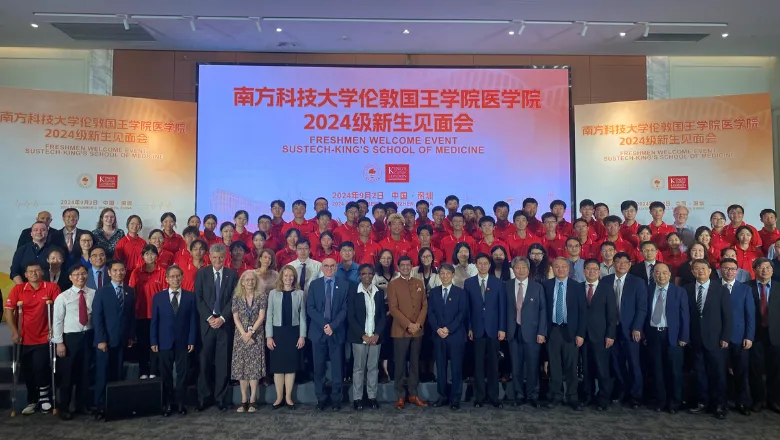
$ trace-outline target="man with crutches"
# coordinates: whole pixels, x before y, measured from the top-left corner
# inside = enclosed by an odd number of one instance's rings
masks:
[[[5,317],[11,331],[12,339],[15,344],[21,345],[19,356],[16,360],[21,363],[21,367],[27,389],[27,406],[22,410],[22,415],[30,415],[39,410],[47,414],[53,407],[49,394],[51,383],[50,371],[49,326],[49,316],[47,302],[52,303],[60,293],[59,285],[42,280],[43,272],[40,263],[31,262],[23,265],[27,282],[14,286],[5,303]]]

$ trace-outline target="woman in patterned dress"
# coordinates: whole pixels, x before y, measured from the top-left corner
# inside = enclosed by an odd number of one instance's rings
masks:
[[[264,248],[259,251],[257,262],[257,268],[255,271],[259,278],[259,289],[267,296],[274,288],[279,275],[276,269],[276,262],[275,253],[272,249]],[[260,385],[267,386],[271,383],[271,379],[267,374],[260,380]],[[270,372],[270,367],[269,362],[270,358],[267,347],[265,348],[266,372]]]
[[[112,260],[116,246],[120,239],[125,236],[125,232],[121,229],[117,227],[117,219],[115,211],[111,208],[104,208],[101,212],[96,228],[92,232],[95,244],[105,249],[107,260]]]
[[[265,376],[266,370],[264,344],[265,339],[264,322],[268,299],[268,295],[261,290],[258,276],[253,270],[248,270],[241,275],[232,300],[232,309],[235,326],[233,349],[231,379],[239,381],[242,398],[242,405],[238,408],[237,412],[256,412],[256,405],[258,381]],[[247,399],[247,385],[250,389],[249,401]]]

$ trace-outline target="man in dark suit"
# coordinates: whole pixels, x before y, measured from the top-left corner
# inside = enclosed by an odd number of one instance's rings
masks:
[[[185,397],[186,393],[186,378],[189,367],[189,355],[194,351],[197,335],[197,306],[194,293],[181,289],[183,270],[176,265],[166,268],[166,278],[169,288],[154,295],[152,302],[152,314],[150,330],[151,351],[159,353],[160,371],[163,382],[163,416],[167,417],[171,415],[173,403],[178,406],[178,410],[181,415],[186,415]],[[176,383],[174,387],[174,367],[176,371]]]
[[[495,408],[502,408],[503,404],[498,399],[499,386],[498,381],[498,360],[499,342],[506,338],[506,297],[503,284],[500,279],[490,273],[490,257],[482,252],[476,258],[476,263],[478,274],[465,280],[464,288],[469,298],[468,331],[469,339],[474,341],[475,376],[474,389],[474,406],[478,408],[484,404],[485,396]],[[486,375],[488,383],[487,389],[485,383]],[[487,363],[487,375],[485,370]]]
[[[650,287],[654,282],[654,278],[653,273],[655,264],[657,263],[658,249],[656,244],[651,241],[640,243],[640,248],[644,261],[633,264],[629,272],[630,274],[643,280]],[[651,290],[652,286],[648,289]]]
[[[362,410],[364,405],[363,398],[363,383],[365,378],[367,399],[365,405],[375,409],[380,408],[377,401],[378,381],[378,370],[379,356],[382,343],[391,343],[382,339],[386,322],[387,312],[382,292],[372,283],[375,272],[373,265],[369,264],[362,264],[358,269],[360,284],[350,284],[347,309],[347,322],[348,340],[352,345],[352,351],[354,360],[352,373],[353,381],[353,407],[357,410]]]
[[[546,302],[551,313],[551,325],[548,340],[549,369],[550,373],[549,394],[545,407],[552,408],[554,404],[559,402],[564,403],[568,402],[575,411],[582,411],[582,407],[579,401],[577,389],[577,373],[578,349],[583,345],[586,332],[586,321],[587,305],[583,284],[568,278],[570,267],[567,260],[562,257],[557,257],[552,264],[554,278],[546,281],[543,286],[545,290]],[[562,389],[564,377],[566,381],[565,395]]]
[[[645,331],[649,357],[652,361],[653,379],[655,384],[656,412],[662,411],[666,407],[672,415],[677,412],[682,402],[682,374],[683,352],[690,339],[690,323],[689,304],[685,290],[670,283],[671,271],[667,264],[658,262],[654,266],[654,279],[652,293],[648,293],[648,318]],[[671,394],[668,400],[667,394]]]
[[[46,236],[45,243],[49,245],[55,245],[58,243],[53,240],[57,237],[52,233],[56,230],[51,229],[50,225],[52,221],[51,213],[47,211],[42,211],[37,214],[36,219],[34,223],[44,223],[46,230]],[[33,241],[32,233],[32,228],[33,227],[22,229],[17,241],[17,249]]]
[[[614,377],[613,399],[619,401],[626,399],[633,409],[638,409],[642,403],[643,379],[640,357],[640,343],[645,326],[645,322],[647,315],[647,283],[635,276],[628,273],[630,265],[630,256],[624,252],[615,254],[614,261],[615,274],[604,277],[600,282],[613,288],[616,299],[618,318],[616,330],[616,339],[611,354]]]
[[[95,333],[94,344],[96,348],[96,368],[95,391],[96,419],[104,418],[105,391],[107,382],[121,380],[123,373],[123,354],[125,347],[132,347],[135,336],[135,291],[130,287],[123,284],[125,279],[126,269],[123,262],[116,260],[110,263],[109,267],[110,283],[105,283],[101,289],[96,291],[92,306],[92,322]]]
[[[312,344],[314,367],[314,375],[315,391],[318,401],[317,407],[320,411],[324,410],[328,403],[328,396],[325,392],[325,375],[327,367],[327,359],[331,360],[331,380],[332,386],[330,398],[333,411],[341,410],[343,373],[342,363],[346,336],[347,301],[350,284],[348,280],[335,277],[337,264],[334,258],[325,258],[322,262],[321,270],[324,276],[310,282],[306,303],[307,315],[311,322],[308,329],[308,337]]]
[[[106,250],[98,245],[90,249],[89,258],[92,267],[88,270],[87,287],[96,290],[98,290],[104,286],[107,282],[109,277],[106,265]]]
[[[437,370],[437,391],[440,397],[432,406],[441,407],[449,405],[452,410],[459,410],[462,391],[462,368],[466,336],[464,320],[468,312],[469,299],[465,291],[451,283],[455,273],[455,268],[450,264],[444,262],[439,269],[439,276],[443,285],[436,287],[430,291],[428,306],[428,321],[432,330],[436,333],[433,337],[435,350],[435,359]],[[447,390],[447,364],[448,360],[450,364],[452,383],[448,394]]]
[[[73,247],[77,242],[79,236],[83,233],[88,233],[91,231],[77,228],[80,215],[78,209],[74,208],[66,208],[62,214],[62,218],[64,226],[62,229],[50,229],[51,243],[66,250],[69,255],[72,251]]]
[[[47,260],[49,252],[54,246],[48,242],[48,228],[45,222],[36,222],[30,229],[30,241],[17,248],[14,253],[10,269],[9,276],[16,285],[22,284],[26,282],[25,274],[26,266],[31,263],[38,263],[44,272],[49,269]]]
[[[199,358],[200,366],[198,381],[198,405],[195,410],[202,411],[210,405],[212,399],[216,402],[220,411],[226,411],[232,397],[229,391],[230,351],[233,341],[232,296],[238,281],[238,276],[235,270],[224,266],[227,250],[223,243],[216,243],[210,247],[209,255],[211,266],[201,267],[195,274],[195,293],[201,331],[202,346]]]
[[[600,269],[598,259],[589,259],[584,262],[585,285],[587,308],[586,320],[587,324],[586,340],[582,350],[583,373],[584,377],[582,402],[586,407],[594,398],[597,411],[604,411],[608,409],[612,391],[612,379],[610,373],[610,356],[612,347],[616,338],[617,309],[616,299],[612,285],[599,282]],[[598,380],[598,392],[596,395],[596,380]]]
[[[780,413],[780,283],[776,284],[772,279],[773,271],[771,263],[767,258],[759,258],[752,264],[757,278],[749,284],[752,291],[756,312],[756,336],[750,352],[750,387],[753,400],[753,411],[760,412],[765,405],[774,412]]]
[[[541,345],[545,343],[548,332],[548,323],[549,319],[546,298],[542,285],[529,279],[530,263],[526,257],[515,257],[512,261],[512,269],[515,275],[515,279],[505,281],[505,289],[507,301],[507,338],[509,343],[512,368],[512,386],[514,399],[511,405],[520,406],[527,400],[532,407],[538,408],[539,388],[540,353]]]
[[[722,259],[720,265],[720,271],[723,286],[730,292],[731,304],[733,319],[731,338],[729,346],[729,356],[733,379],[734,398],[736,409],[743,415],[749,416],[751,404],[748,381],[748,367],[749,351],[752,346],[755,336],[756,325],[755,304],[750,288],[746,285],[737,281],[738,265],[735,259]]]
[[[52,247],[49,251],[47,258],[48,268],[44,273],[43,280],[57,284],[62,292],[67,290],[73,285],[68,274],[70,267],[66,268],[64,266],[65,261],[67,261],[67,257],[62,249],[57,247]],[[85,267],[86,272],[90,271],[86,268]]]

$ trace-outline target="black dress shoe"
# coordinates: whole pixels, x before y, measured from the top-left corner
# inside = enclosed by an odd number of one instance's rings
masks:
[[[745,416],[750,416],[751,414],[750,410],[744,405],[740,404],[737,404],[735,407],[736,410],[741,414]]]
[[[69,411],[60,411],[59,414],[60,419],[64,421],[68,421],[72,420],[73,416],[72,415]]]
[[[94,416],[95,420],[101,420],[105,418],[105,414],[104,410],[96,410]]]
[[[537,400],[536,399],[532,399],[529,401],[529,405],[533,408],[537,408],[537,409],[541,407],[541,406]]]
[[[726,413],[727,415],[725,408],[718,407],[714,412],[714,417],[720,420],[724,420],[726,417]]]
[[[503,408],[503,404],[501,401],[495,400],[490,403],[492,404],[494,408],[498,409],[502,409]]]
[[[222,412],[226,412],[228,408],[227,405],[219,405],[218,408],[219,411]]]
[[[291,403],[286,403],[288,410],[296,410],[297,408],[296,404],[295,403],[289,404]]]
[[[760,402],[758,402],[753,404],[752,409],[753,412],[759,413],[761,412],[763,408],[763,404]]]
[[[483,406],[483,402],[479,401],[474,401],[473,407],[474,406],[476,408],[481,408]]]
[[[778,413],[780,413],[780,404],[774,403],[770,404],[769,403],[768,408],[772,411]]]
[[[168,417],[172,414],[172,410],[170,406],[168,406],[164,408],[162,415],[164,417]]]
[[[185,406],[183,406],[179,409],[178,413],[182,416],[186,416],[187,412],[187,410]]]
[[[607,407],[606,406],[598,405],[597,404],[596,409],[597,411],[601,412],[606,411]]]
[[[451,404],[450,407],[451,410],[459,410],[460,408],[460,404],[456,402]]]
[[[439,398],[441,399],[439,399],[431,404],[432,407],[444,407],[448,406],[449,403],[447,399]]]
[[[691,414],[698,414],[705,413],[707,409],[706,405],[699,403],[701,404],[698,404],[694,407],[691,408],[687,411]]]
[[[205,411],[208,407],[209,406],[204,403],[198,403],[198,404],[195,408],[195,412],[200,412]]]
[[[332,405],[332,410],[337,412],[341,410],[341,405],[340,403],[336,403]]]
[[[636,410],[638,410],[640,407],[641,406],[639,401],[635,399],[632,399],[630,403],[630,405],[631,409]]]
[[[363,409],[363,405],[362,400],[357,399],[353,401],[353,409],[357,411],[362,411]]]
[[[552,409],[554,406],[554,402],[550,400],[547,400],[543,406],[547,409]]]
[[[518,407],[522,406],[525,402],[524,399],[521,399],[519,398],[512,401],[511,404],[512,407]]]
[[[367,407],[368,406],[372,409],[379,409],[379,405],[376,399],[370,399],[369,398]]]
[[[662,412],[663,410],[663,408],[659,406],[656,406],[654,409],[655,412],[658,413]]]
[[[669,413],[672,414],[672,415],[677,413],[679,409],[680,408],[674,407],[670,407],[669,409]]]
[[[323,411],[324,411],[327,405],[327,402],[323,401],[319,402],[318,402],[316,407],[317,407],[318,410]]]
[[[583,411],[583,407],[581,403],[577,402],[574,402],[570,404],[570,405],[573,410],[578,412]]]

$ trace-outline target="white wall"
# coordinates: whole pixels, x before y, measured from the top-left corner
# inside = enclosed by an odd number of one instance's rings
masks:
[[[91,55],[89,50],[76,50],[29,48],[0,48],[0,86],[22,88],[82,93],[89,93],[90,75],[90,63]]]

